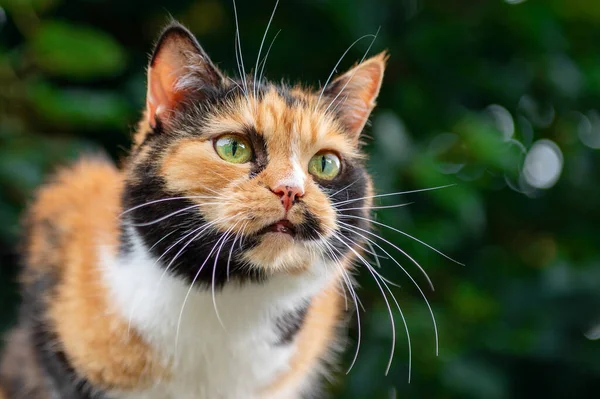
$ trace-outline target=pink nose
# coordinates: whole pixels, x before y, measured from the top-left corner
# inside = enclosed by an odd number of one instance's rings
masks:
[[[298,198],[303,196],[304,192],[302,188],[294,186],[278,186],[271,190],[276,195],[280,196],[282,204],[287,212]]]

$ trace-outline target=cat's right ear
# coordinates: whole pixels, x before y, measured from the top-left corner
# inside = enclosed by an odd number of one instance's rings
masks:
[[[199,93],[208,88],[220,85],[223,81],[223,75],[212,63],[191,32],[177,22],[172,22],[163,32],[155,47],[147,72],[147,106],[146,115],[149,125],[153,128],[157,127],[157,122],[168,119],[170,112],[176,108],[180,102],[185,100],[190,94]]]

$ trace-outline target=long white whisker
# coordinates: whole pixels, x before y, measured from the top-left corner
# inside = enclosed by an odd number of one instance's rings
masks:
[[[352,47],[365,38],[370,37],[374,37],[374,35],[372,34],[366,34],[368,35],[364,35],[353,42],[346,50],[342,55],[334,67],[323,86],[316,104],[315,109],[315,111],[318,107],[322,98],[323,94],[341,62],[346,55],[352,48]]]
[[[374,269],[374,271],[382,281],[385,281],[386,283],[396,287],[401,288],[402,287],[398,284],[386,278]],[[372,252],[368,251],[365,251],[368,253],[374,255],[374,257],[379,268],[381,268],[381,266],[378,260],[379,255],[377,255],[373,247],[369,241],[366,241],[366,244],[371,248]],[[343,236],[345,239],[356,247],[360,248],[364,250],[364,247],[361,246],[361,244],[354,240],[348,237]]]
[[[381,280],[384,286],[389,293],[393,300],[398,310],[404,325],[407,337],[409,357],[408,383],[410,384],[411,380],[412,370],[412,346],[408,327],[406,319],[402,310],[396,298],[393,294],[391,290],[388,285],[390,282],[374,270],[372,270]],[[372,268],[371,265],[367,267]]]
[[[216,269],[220,253],[224,245],[229,237],[230,233],[235,227],[237,223],[232,226],[224,233],[225,237],[220,246],[215,256],[215,260],[214,262],[211,283],[211,290],[213,305],[215,312],[217,318],[222,328],[226,331],[224,324],[220,316],[216,302],[215,289],[215,285]]]
[[[359,181],[359,179],[358,179],[354,181],[341,189],[332,194],[329,194],[328,197],[331,198],[338,194],[339,193],[350,188],[353,185]]]
[[[381,269],[381,264],[379,260],[379,256],[376,252],[372,244],[368,241],[366,242],[369,247],[371,251],[375,256],[374,257],[376,264],[379,269]]]
[[[202,224],[201,226],[193,230],[177,241],[168,248],[161,255],[155,262],[154,264],[156,264],[173,248],[181,242],[186,238],[195,233],[198,233],[190,242],[200,237],[204,232],[213,227],[218,223],[227,221],[233,218],[233,216],[230,217],[217,219],[213,221]],[[158,285],[164,276],[168,271],[173,263],[178,257],[185,249],[189,243],[189,241],[174,257],[169,263],[163,272],[159,280]]]
[[[272,47],[279,34],[281,33],[281,28],[275,35],[271,42],[264,58],[262,62],[261,70],[259,76],[259,87],[262,83],[264,71],[267,61],[269,55]]]
[[[432,320],[434,328],[435,336],[435,351],[437,356],[439,352],[439,341],[437,324],[435,318],[433,311],[429,302],[425,294],[418,284],[406,269],[380,245],[378,243],[366,236],[346,227],[346,229],[352,231],[359,236],[366,240],[370,242],[384,252],[407,276],[416,287],[423,298],[430,313]]]
[[[348,80],[337,95],[333,98],[328,106],[325,110],[324,113],[326,114],[327,112],[335,102],[339,96],[343,93],[345,89],[351,81],[358,70],[356,68]],[[365,52],[359,64],[363,62],[375,41],[379,33],[380,29],[379,27],[376,33],[373,37],[373,39]]]
[[[414,203],[415,202],[411,202],[409,203],[399,204],[383,206],[374,206],[347,208],[336,208],[337,211],[361,210],[370,210],[383,209],[396,208],[408,206]]]
[[[361,345],[362,332],[360,315],[359,302],[358,295],[352,287],[352,283],[349,276],[345,271],[340,263],[338,263],[340,269],[342,273],[342,277],[344,280],[349,290],[355,306],[357,318],[357,345],[353,359],[349,367],[346,372],[348,375],[352,369],[357,361]],[[334,247],[326,241],[323,241],[328,247],[342,255],[341,252]]]
[[[148,251],[150,251],[156,247],[156,245],[157,245],[172,234],[174,234],[177,230],[178,228],[175,229],[167,234],[157,241],[150,247]]]
[[[403,195],[422,192],[437,190],[454,186],[457,184],[448,184],[450,185],[439,186],[430,188],[414,190],[398,192],[391,193],[387,193],[363,197],[350,199],[351,200],[342,201],[332,204],[335,206],[343,205],[344,204],[359,201],[365,199],[376,198],[380,198],[390,196],[399,195]]]
[[[244,86],[246,95],[248,99],[248,91],[246,79],[246,73],[244,65],[243,56],[241,45],[239,23],[238,19],[237,6],[235,0],[232,0],[234,9],[234,13],[236,29],[236,34],[237,48],[236,59],[238,56],[238,69],[242,68],[240,72],[240,77]]]
[[[384,291],[381,284],[374,273],[368,262],[353,248],[342,239],[341,239],[337,233],[332,236],[335,238],[347,247],[367,266],[367,270],[371,273],[383,296],[385,302],[388,309],[390,319],[392,327],[392,333],[393,337],[392,342],[392,346],[388,363],[385,374],[387,376],[392,363],[395,350],[396,334],[395,327],[395,323],[392,310],[388,300],[387,296]]]
[[[199,208],[210,205],[227,205],[223,202],[204,202],[206,203],[195,204],[178,210],[170,213],[157,219],[148,222],[140,223],[130,223],[130,225],[136,227],[140,227],[149,226],[160,222],[170,218],[178,214],[183,213],[192,209]]]
[[[253,90],[255,99],[257,98],[257,76],[259,65],[260,58],[265,40],[276,11],[279,3],[279,0],[277,0],[266,28],[260,45],[258,54],[257,56],[255,69],[254,74]]]
[[[385,242],[400,252],[409,259],[412,263],[416,265],[425,277],[430,287],[433,291],[435,290],[434,286],[431,280],[426,272],[416,260],[408,254],[408,253],[389,241],[370,231],[341,221],[338,221],[339,224],[343,226],[348,230],[355,232],[351,229],[356,229],[378,238]]]
[[[409,359],[408,382],[409,384],[411,380],[412,368],[412,346],[408,326],[403,312],[396,298],[391,290],[388,285],[389,284],[400,287],[392,282],[391,282],[379,273],[369,264],[365,262],[365,265],[370,271],[374,278],[379,278],[386,289],[392,298],[398,310],[404,325],[407,336]]]
[[[168,272],[172,264],[186,247],[208,229],[218,223],[224,221],[231,219],[232,217],[227,218],[220,218],[213,221],[205,223],[198,227],[189,231],[182,237],[173,244],[168,247],[155,261],[152,266],[154,266],[172,249],[188,237],[200,231],[197,235],[192,238],[177,254],[164,269],[156,285],[156,289],[159,289],[164,277]],[[128,335],[131,327],[131,321],[136,308],[140,301],[136,298],[133,303],[130,309],[128,319]],[[153,247],[165,238],[166,236],[153,245]],[[174,231],[167,235],[167,236],[173,233]]]
[[[321,240],[321,241],[318,242],[319,246],[319,248],[330,255],[332,260],[336,266],[341,266],[341,262],[339,258],[334,254],[332,250],[328,247],[326,239],[323,235],[317,232],[317,234]],[[348,309],[348,302],[346,292],[346,290],[342,284],[343,293],[344,295],[345,306],[346,312]],[[341,270],[343,273],[343,268],[342,266]]]
[[[240,232],[236,233],[234,237],[234,239],[229,252],[226,269],[226,275],[227,281],[229,281],[230,269],[230,264],[236,241],[243,235],[242,233],[249,222],[245,222],[245,224],[240,228]]]
[[[365,220],[380,226],[385,227],[401,234],[410,238],[432,250],[440,255],[453,262],[462,266],[466,266],[462,263],[457,261],[440,251],[428,244],[407,233],[383,223],[359,216],[353,215],[343,215],[344,217],[348,217],[352,218]]]
[[[186,303],[197,279],[206,263],[209,259],[213,253],[216,248],[221,242],[223,239],[224,233],[216,242],[213,246],[210,252],[202,264],[199,268],[191,283],[189,288],[186,294],[179,314],[176,331],[175,348],[179,347],[178,346],[178,342],[180,330],[181,323]],[[192,239],[190,242],[194,240]]]
[[[210,200],[219,199],[223,199],[226,197],[220,196],[221,197],[209,196],[181,196],[179,197],[175,197],[163,198],[144,203],[133,207],[126,210],[122,212],[119,216],[122,216],[133,211],[137,209],[157,203],[168,201],[176,200],[195,199],[212,199]]]

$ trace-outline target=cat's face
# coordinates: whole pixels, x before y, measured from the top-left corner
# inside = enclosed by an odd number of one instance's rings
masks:
[[[366,216],[371,194],[371,181],[364,168],[358,146],[359,136],[371,110],[380,86],[385,60],[384,56],[374,57],[334,81],[323,92],[286,87],[252,80],[236,81],[226,78],[215,68],[190,34],[179,25],[167,29],[158,44],[149,69],[148,106],[130,161],[124,202],[126,209],[134,209],[125,213],[126,240],[132,241],[136,235],[169,270],[197,282],[214,282],[220,286],[230,279],[265,278],[276,272],[300,273],[312,267],[317,259],[341,259],[351,254],[361,239],[340,226],[339,219],[342,214]],[[347,223],[364,230],[368,227],[359,219],[346,219]]]

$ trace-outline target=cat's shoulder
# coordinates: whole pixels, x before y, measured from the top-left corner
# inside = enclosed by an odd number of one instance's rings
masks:
[[[96,156],[85,156],[70,165],[59,169],[39,188],[27,210],[24,220],[23,241],[24,259],[29,271],[26,275],[31,274],[32,269],[43,271],[63,267],[73,253],[90,252],[87,256],[92,256],[93,244],[99,236],[106,237],[109,242],[117,242],[119,233],[118,219],[120,210],[123,181],[122,175],[118,168],[107,158]]]
[[[81,213],[86,215],[102,213],[102,209],[119,204],[123,181],[122,173],[108,157],[88,155],[67,166],[60,168],[39,188],[29,209],[28,216],[30,222],[59,218],[68,214]]]

